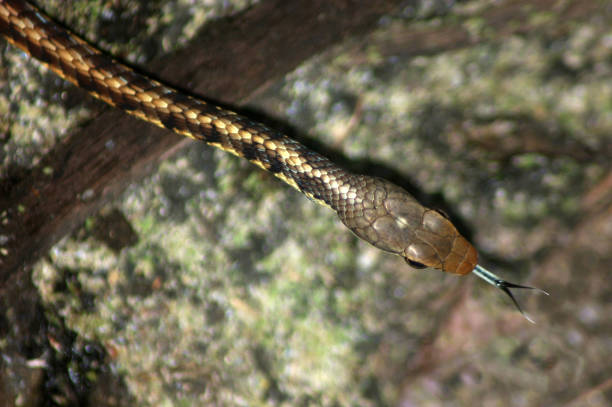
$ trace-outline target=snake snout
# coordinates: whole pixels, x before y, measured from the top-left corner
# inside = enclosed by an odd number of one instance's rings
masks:
[[[428,246],[431,252],[435,253],[435,257],[432,256],[432,260],[437,260],[437,264],[432,264],[431,266],[450,273],[463,275],[472,271],[477,263],[478,255],[476,249],[460,234],[452,223],[445,216],[434,210],[426,210],[423,215],[421,228],[417,229],[416,234],[422,242]]]
[[[464,275],[469,273],[474,269],[478,262],[478,254],[475,248],[464,238],[460,235],[457,235],[453,243],[451,251],[444,261],[443,271],[455,274]]]

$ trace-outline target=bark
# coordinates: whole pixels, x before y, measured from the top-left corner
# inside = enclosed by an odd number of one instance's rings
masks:
[[[487,42],[500,42],[513,35],[524,36],[537,32],[542,36],[552,39],[563,37],[577,24],[602,12],[602,3],[590,1],[536,0],[519,0],[492,4],[482,9],[475,9],[447,20],[442,24],[415,24],[408,27],[400,24],[390,32],[371,41],[367,45],[377,50],[382,57],[432,55],[448,51],[464,48]],[[354,59],[359,61],[362,50],[355,50]],[[557,24],[549,24],[552,14]]]

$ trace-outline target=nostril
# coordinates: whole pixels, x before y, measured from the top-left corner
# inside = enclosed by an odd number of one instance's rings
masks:
[[[436,211],[436,212],[445,218],[450,220],[450,218],[448,214],[444,211],[441,209],[438,208],[434,210]]]

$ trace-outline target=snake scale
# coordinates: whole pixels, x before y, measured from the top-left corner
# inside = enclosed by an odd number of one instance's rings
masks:
[[[472,272],[507,293],[521,311],[509,288],[533,288],[507,282],[479,265],[477,251],[457,230],[452,223],[442,212],[424,207],[405,190],[384,179],[350,173],[326,158],[287,136],[239,114],[185,94],[139,73],[120,63],[62,27],[30,3],[18,0],[0,0],[0,31],[7,40],[40,61],[59,76],[84,89],[97,98],[143,120],[237,155],[270,172],[311,199],[334,210],[342,222],[359,237],[380,249],[402,256],[414,268],[434,268],[446,272],[464,275]]]

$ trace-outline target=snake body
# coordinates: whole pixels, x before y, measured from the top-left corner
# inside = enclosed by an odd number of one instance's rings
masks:
[[[418,268],[429,267],[462,275],[473,271],[477,265],[477,251],[457,230],[450,220],[438,211],[424,207],[403,189],[383,179],[350,173],[326,158],[287,136],[239,114],[190,96],[136,72],[127,66],[118,62],[62,27],[28,2],[16,0],[0,0],[0,31],[8,41],[42,62],[61,77],[84,89],[97,98],[145,121],[208,144],[244,158],[271,173],[313,200],[334,210],[342,222],[359,237],[381,249],[401,256],[411,265]]]

